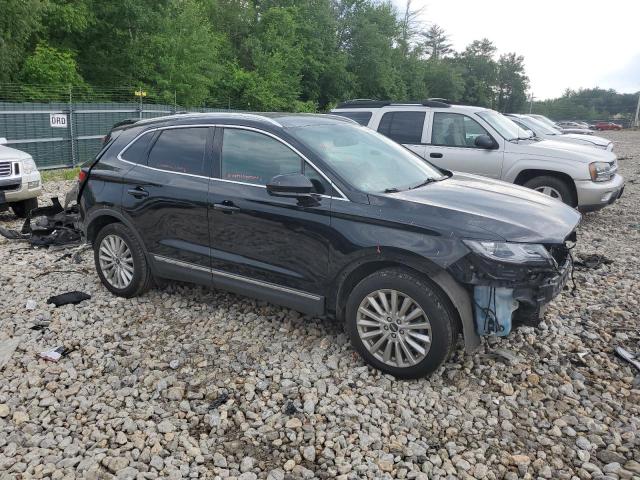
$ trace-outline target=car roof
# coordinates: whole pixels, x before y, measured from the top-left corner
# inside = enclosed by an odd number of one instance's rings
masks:
[[[370,111],[380,111],[417,110],[423,111],[433,110],[452,111],[450,112],[461,111],[474,112],[491,110],[489,108],[467,105],[457,105],[453,104],[445,105],[435,105],[429,106],[417,103],[395,103],[379,106],[362,106],[342,104],[330,111],[335,112],[347,112]]]
[[[274,112],[207,112],[205,113],[183,113],[140,120],[130,125],[124,127],[152,126],[157,124],[168,125],[185,125],[197,123],[231,123],[235,121],[248,122],[255,124],[263,124],[264,126],[279,127],[285,128],[318,124],[327,124],[356,123],[349,119],[336,115],[302,113]]]

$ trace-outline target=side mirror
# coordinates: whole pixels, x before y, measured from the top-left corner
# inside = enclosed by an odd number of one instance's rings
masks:
[[[8,144],[7,143],[7,139],[4,137],[0,137],[0,145]]]
[[[496,148],[496,144],[494,140],[488,135],[484,134],[477,136],[474,142],[475,146],[485,149],[492,149]]]
[[[270,195],[282,197],[289,197],[293,198],[304,197],[309,197],[313,191],[314,187],[310,179],[303,175],[298,173],[291,174],[277,175],[266,185],[267,191]]]

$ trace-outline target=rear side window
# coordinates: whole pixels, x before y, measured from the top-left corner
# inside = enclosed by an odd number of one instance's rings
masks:
[[[148,166],[159,169],[182,173],[198,175],[203,175],[208,128],[204,127],[196,127],[192,128],[179,128],[163,130],[151,150],[148,160]]]
[[[138,164],[146,165],[147,159],[148,148],[153,137],[153,133],[151,132],[141,136],[130,145],[121,155],[122,158],[127,161]]]
[[[356,112],[332,112],[333,114],[345,117],[353,120],[360,124],[360,125],[367,126],[372,116],[372,112],[362,111],[358,111]]]
[[[302,159],[293,151],[278,141],[266,135],[260,133],[238,129],[225,129],[223,137],[221,172],[222,179],[261,185],[265,185],[276,175],[302,172]]]
[[[422,143],[422,134],[426,113],[414,111],[399,111],[397,112],[388,112],[383,115],[378,128],[378,132],[401,144],[418,144]]]

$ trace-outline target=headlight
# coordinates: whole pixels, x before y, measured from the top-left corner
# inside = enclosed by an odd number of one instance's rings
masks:
[[[611,164],[607,162],[593,162],[589,164],[589,168],[590,174],[592,181],[597,182],[602,182],[610,180],[615,172],[615,168],[613,168]]]
[[[32,158],[28,158],[21,160],[22,165],[22,169],[21,171],[26,174],[29,174],[37,170],[36,164]]]
[[[515,243],[475,240],[463,240],[466,246],[479,255],[489,259],[501,262],[520,264],[542,264],[547,265],[553,262],[553,258],[543,245],[538,244]]]

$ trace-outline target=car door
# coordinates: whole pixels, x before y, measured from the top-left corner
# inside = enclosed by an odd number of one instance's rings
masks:
[[[289,306],[303,311],[319,313],[323,312],[331,233],[330,216],[333,191],[326,178],[287,143],[270,133],[242,127],[230,126],[216,130],[217,167],[209,189],[209,220],[213,282],[222,287]],[[303,173],[310,178],[318,193],[314,201],[271,196],[265,186],[274,176],[288,173]]]
[[[425,156],[425,146],[423,139],[425,128],[426,111],[414,110],[398,110],[384,112],[381,117],[377,127],[377,131],[382,134],[401,144],[423,157]]]
[[[488,135],[495,139],[478,121],[465,114],[434,111],[432,117],[430,141],[426,146],[426,159],[438,166],[450,170],[471,173],[494,178],[501,178],[504,153],[502,148],[486,149],[475,146],[475,139],[480,135]]]
[[[208,194],[211,165],[211,148],[214,128],[205,126],[181,126],[162,129],[143,135],[121,153],[123,161],[138,155],[138,163],[126,174],[123,192],[122,209],[142,239],[151,261],[160,274],[167,277],[196,281],[210,282],[210,264],[208,214]]]

